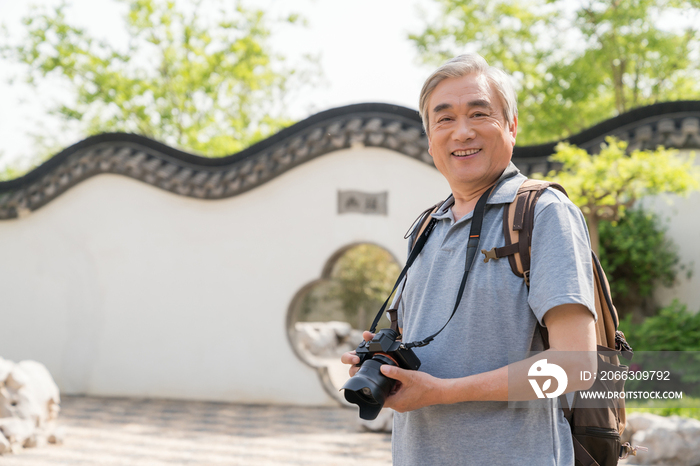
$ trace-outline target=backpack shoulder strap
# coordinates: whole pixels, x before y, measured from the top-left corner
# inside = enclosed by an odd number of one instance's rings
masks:
[[[490,251],[482,250],[486,263],[490,259],[497,259],[508,256],[510,266],[514,274],[523,278],[529,288],[531,238],[534,224],[535,205],[545,190],[550,187],[558,190],[568,196],[564,188],[560,184],[544,181],[527,179],[520,187],[514,201],[510,204],[506,204],[504,210],[503,227],[505,246],[491,249]]]
[[[526,180],[521,186],[514,201],[504,206],[503,228],[505,246],[488,251],[482,250],[485,255],[485,261],[506,257],[514,274],[523,278],[529,289],[531,247],[536,202],[548,187],[556,188],[566,195],[564,188],[557,184],[538,180]],[[594,305],[597,316],[596,329],[597,350],[601,361],[616,366],[620,365],[619,356],[631,359],[632,350],[625,340],[624,336],[617,328],[619,321],[617,312],[612,302],[608,280],[595,254],[591,250],[594,284]],[[566,419],[570,422],[572,433],[587,426],[597,426],[609,429],[617,429],[621,434],[625,427],[626,417],[623,399],[603,409],[585,409],[587,401],[576,396],[574,404],[570,406],[564,396],[559,396]],[[573,439],[576,464],[595,466],[599,464],[600,458],[595,457],[574,436]],[[545,348],[549,348],[547,329],[538,325]]]
[[[542,193],[549,187],[559,190],[566,195],[565,189],[559,184],[537,180],[527,180],[521,185],[515,200],[504,207],[503,230],[506,245],[489,251],[481,250],[486,255],[485,262],[503,257],[508,257],[509,263],[514,274],[525,279],[526,286],[530,286],[529,282],[532,234],[534,226],[534,218],[535,206]],[[596,255],[591,251],[593,265],[595,305],[598,321],[596,327],[596,337],[599,350],[617,351],[628,359],[632,357],[632,350],[624,339],[624,335],[617,330],[619,322],[617,312],[611,298],[610,287],[606,276]],[[543,341],[547,341],[546,331],[543,335]]]
[[[423,211],[414,221],[409,228],[404,236],[404,240],[413,237],[413,241],[411,245],[411,249],[414,247],[417,240],[421,235],[423,233],[429,222],[431,215],[437,211],[444,202],[445,201],[441,201],[436,204]]]

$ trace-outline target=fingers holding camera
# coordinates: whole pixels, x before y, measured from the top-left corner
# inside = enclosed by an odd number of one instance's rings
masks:
[[[348,352],[344,353],[341,357],[341,363],[351,365],[349,369],[349,373],[350,377],[354,376],[357,371],[359,370],[359,366],[356,365],[360,363],[360,358],[356,355],[356,351],[355,350]]]
[[[360,359],[356,354],[356,350],[351,350],[353,351],[346,352],[341,355],[341,361],[343,364],[347,364],[352,365],[359,364],[360,360]]]
[[[384,407],[388,407],[400,412],[405,412],[415,410],[423,407],[441,403],[441,397],[444,381],[423,372],[403,369],[395,366],[383,365],[380,370],[384,375],[397,381],[396,386],[386,401]]]
[[[360,363],[360,358],[356,355],[356,351],[355,350],[348,352],[344,353],[341,357],[341,363],[351,365],[349,372],[350,377],[354,376],[359,369],[356,365]],[[366,341],[370,341],[374,338],[375,334],[368,331],[363,331],[363,339]]]

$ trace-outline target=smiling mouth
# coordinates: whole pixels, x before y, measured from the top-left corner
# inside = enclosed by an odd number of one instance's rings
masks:
[[[452,152],[452,155],[458,157],[465,157],[473,155],[481,151],[481,149],[471,149],[469,150],[461,150]]]

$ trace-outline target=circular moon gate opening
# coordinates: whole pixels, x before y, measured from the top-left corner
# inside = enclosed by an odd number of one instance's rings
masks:
[[[338,391],[348,378],[348,367],[340,362],[340,357],[344,352],[354,350],[362,339],[362,332],[368,329],[382,304],[391,291],[401,269],[394,257],[386,249],[373,244],[363,243],[341,249],[329,259],[320,278],[304,286],[296,295],[291,305],[288,320],[288,332],[293,348],[302,360],[318,370],[326,390],[336,399],[345,404],[342,394]],[[385,314],[376,328],[389,327],[389,322]]]

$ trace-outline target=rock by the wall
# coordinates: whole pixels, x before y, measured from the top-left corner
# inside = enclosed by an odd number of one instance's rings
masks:
[[[61,435],[56,430],[56,420],[58,415],[60,399],[59,390],[45,366],[35,361],[23,361],[19,363],[14,363],[0,357],[0,454],[15,451],[20,448],[41,446],[49,441],[53,443],[60,443]]]
[[[700,420],[675,416],[665,417],[647,413],[631,413],[628,418],[627,426],[624,433],[623,441],[631,437],[630,444],[639,445],[649,448],[649,452],[641,452],[636,456],[628,458],[629,464],[633,464],[673,466],[694,466],[700,464]]]
[[[332,321],[328,322],[297,322],[295,325],[297,343],[300,348],[314,356],[319,357],[338,357],[343,353],[349,351],[354,350],[362,339],[362,332],[352,328],[348,322]]]

